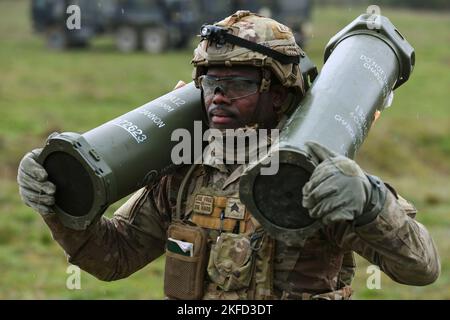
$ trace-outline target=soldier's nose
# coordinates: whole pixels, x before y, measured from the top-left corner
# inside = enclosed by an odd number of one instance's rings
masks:
[[[225,94],[222,88],[218,87],[217,87],[214,92],[214,94],[212,102],[217,105],[222,104],[230,104],[231,102],[231,101]]]

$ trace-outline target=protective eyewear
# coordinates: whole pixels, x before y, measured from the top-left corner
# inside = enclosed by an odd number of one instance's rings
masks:
[[[253,79],[249,79],[244,77],[219,77],[221,78],[205,75],[199,77],[199,83],[203,91],[204,97],[207,98],[212,96],[217,93],[217,89],[218,90],[227,97],[231,100],[235,100],[249,96],[254,94],[259,91],[260,82]]]

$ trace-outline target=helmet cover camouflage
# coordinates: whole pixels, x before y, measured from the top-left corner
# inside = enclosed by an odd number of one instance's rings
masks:
[[[218,44],[209,40],[202,40],[194,52],[194,57],[191,62],[194,66],[193,75],[193,79],[199,88],[198,77],[206,73],[207,68],[211,66],[224,66],[228,67],[237,66],[252,66],[262,68],[271,72],[279,81],[283,86],[294,89],[297,94],[304,95],[304,85],[302,76],[298,63],[283,64],[275,59],[259,52],[236,45],[230,43]],[[292,31],[286,26],[272,19],[264,17],[248,11],[239,11],[214,25],[227,29],[229,33],[244,39],[260,44],[289,56],[299,56],[304,54],[301,48],[297,45]],[[263,91],[269,87],[270,83],[270,78],[268,79],[263,79],[260,90]],[[263,78],[266,78],[264,71]]]

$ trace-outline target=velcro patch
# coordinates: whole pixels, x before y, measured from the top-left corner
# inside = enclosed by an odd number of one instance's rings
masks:
[[[196,195],[194,200],[193,211],[196,213],[202,214],[209,215],[213,212],[214,203],[214,199],[212,196],[197,194],[199,195]]]
[[[227,202],[225,210],[225,217],[228,218],[243,220],[245,215],[245,205],[241,202],[239,198],[238,198],[231,197],[227,199]]]
[[[280,32],[285,33],[290,32],[290,29],[286,26],[281,24],[277,24],[277,28]]]

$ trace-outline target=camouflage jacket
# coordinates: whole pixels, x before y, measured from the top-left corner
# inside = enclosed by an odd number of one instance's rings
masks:
[[[356,227],[350,222],[340,222],[319,231],[307,241],[303,247],[289,247],[278,241],[274,242],[270,262],[266,269],[271,275],[265,289],[274,290],[269,294],[253,295],[252,298],[295,298],[330,292],[349,284],[354,272],[353,251],[377,266],[391,278],[399,283],[411,285],[425,285],[434,281],[440,273],[440,262],[435,246],[428,232],[423,225],[414,220],[416,209],[390,187],[383,210],[374,221],[362,226]],[[69,262],[78,266],[101,280],[110,281],[124,278],[142,268],[165,252],[168,228],[175,213],[178,190],[188,168],[182,167],[173,173],[163,176],[157,183],[139,190],[120,208],[116,211],[112,220],[104,217],[84,231],[76,231],[65,228],[54,215],[44,218],[50,228],[54,238],[66,252]],[[229,167],[201,165],[201,169],[191,178],[187,193],[187,198],[183,200],[184,215],[189,215],[194,207],[195,199],[199,189],[216,190],[221,195],[234,197],[238,195],[239,175],[231,172]],[[245,298],[239,290],[228,294],[217,293],[208,298],[227,298],[234,299]],[[212,283],[214,272],[206,277],[206,286]],[[221,228],[227,228],[226,222]]]

